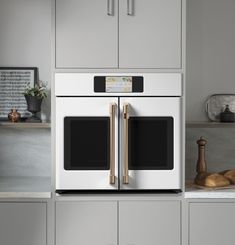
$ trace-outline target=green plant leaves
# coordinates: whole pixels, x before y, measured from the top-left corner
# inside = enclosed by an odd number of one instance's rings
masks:
[[[47,96],[46,85],[43,84],[47,84],[45,82],[41,81],[39,81],[32,89],[29,85],[29,83],[23,94],[26,95],[33,96],[41,98],[46,98]]]

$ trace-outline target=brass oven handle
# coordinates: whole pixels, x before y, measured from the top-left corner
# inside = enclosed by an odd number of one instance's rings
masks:
[[[128,129],[129,111],[129,105],[128,103],[124,103],[123,108],[123,114],[124,138],[124,163],[123,180],[123,184],[129,184],[128,161]]]
[[[110,173],[109,180],[110,184],[115,184],[115,114],[116,104],[114,103],[110,103],[110,108],[109,106],[110,112]]]

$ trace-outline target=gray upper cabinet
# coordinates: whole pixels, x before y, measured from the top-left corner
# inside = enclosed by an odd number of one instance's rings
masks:
[[[118,66],[118,34],[117,30],[118,24],[118,2],[114,0],[56,0],[56,68],[112,68]]]
[[[47,213],[46,208],[46,203],[0,203],[0,240],[1,238],[0,244],[5,245],[46,245],[47,243],[46,228],[47,230],[46,213]]]
[[[181,68],[181,57],[182,17],[181,12],[182,4],[182,0],[65,0],[56,0],[56,68],[149,68],[174,69]]]
[[[181,230],[180,205],[180,201],[123,201],[119,203],[119,245],[162,245],[181,245],[180,238]]]
[[[120,13],[119,36],[119,64],[120,68],[181,68],[181,0],[123,0],[119,2],[120,8],[119,13]]]
[[[235,244],[235,228],[234,230],[235,224],[235,203],[215,203],[209,202],[211,203],[190,203],[189,216],[189,245],[208,245]]]

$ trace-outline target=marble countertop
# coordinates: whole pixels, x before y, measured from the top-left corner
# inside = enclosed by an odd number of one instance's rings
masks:
[[[48,177],[4,177],[0,176],[0,198],[51,198],[51,179]]]
[[[189,181],[187,184],[186,182],[186,187],[184,197],[187,198],[225,198],[223,199],[230,198],[235,198],[235,185],[229,187],[219,188],[209,188],[197,187],[191,183]]]
[[[51,198],[52,194],[51,193],[51,181],[50,177],[12,177],[14,176],[8,177],[0,177],[0,198],[38,198],[45,199]],[[228,188],[218,189],[206,188],[198,187],[187,181],[184,196],[184,198],[190,199],[191,198],[197,199],[203,198],[207,199],[208,198],[221,198],[225,199],[234,198],[235,200],[235,185]]]

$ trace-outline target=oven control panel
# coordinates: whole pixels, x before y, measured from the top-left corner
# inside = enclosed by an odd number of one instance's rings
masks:
[[[94,79],[94,92],[101,93],[99,92],[106,93],[139,93],[143,92],[143,77],[141,76],[95,76]]]

